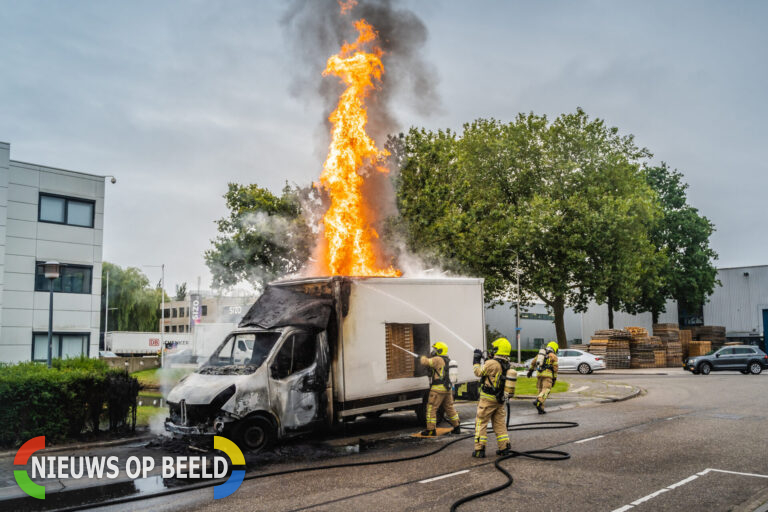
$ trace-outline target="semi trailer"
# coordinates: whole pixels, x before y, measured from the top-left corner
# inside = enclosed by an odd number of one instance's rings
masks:
[[[485,349],[483,280],[468,278],[356,278],[336,277],[283,280],[269,284],[244,317],[237,328],[228,334],[199,369],[176,385],[167,397],[170,414],[165,423],[166,430],[177,436],[223,435],[235,439],[243,448],[253,451],[264,449],[277,439],[355,419],[359,415],[376,416],[388,411],[413,410],[423,419],[429,383],[426,369],[412,356],[394,345],[428,356],[431,345],[440,340],[449,345],[449,356],[458,362],[457,386],[475,380],[471,366],[473,349]]]

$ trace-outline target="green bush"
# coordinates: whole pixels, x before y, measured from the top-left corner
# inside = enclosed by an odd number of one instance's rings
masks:
[[[0,445],[18,445],[33,437],[45,435],[47,442],[54,442],[78,436],[86,431],[98,432],[102,419],[107,419],[110,432],[135,427],[135,413],[137,396],[140,387],[138,381],[121,369],[111,369],[103,361],[82,357],[77,359],[53,360],[50,370],[42,363],[27,362],[10,365],[0,365],[0,402],[2,409],[0,416]]]

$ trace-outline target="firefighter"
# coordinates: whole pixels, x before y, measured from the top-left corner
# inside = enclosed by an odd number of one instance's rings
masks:
[[[511,453],[506,422],[506,411],[504,406],[510,395],[514,393],[514,380],[507,381],[507,373],[510,368],[509,356],[511,351],[511,344],[506,338],[499,338],[493,342],[488,359],[481,365],[483,353],[479,350],[474,351],[473,370],[475,375],[481,378],[480,395],[476,417],[473,457],[480,458],[485,457],[485,449],[487,442],[487,424],[491,421],[498,445],[497,455],[507,455]]]
[[[454,428],[451,433],[460,434],[460,425],[459,416],[454,406],[452,392],[452,386],[449,374],[448,346],[444,343],[438,342],[433,345],[429,358],[421,355],[420,364],[429,368],[431,385],[426,410],[426,430],[422,431],[420,435],[429,437],[436,436],[436,427],[437,413],[442,405],[446,418]]]
[[[537,387],[538,395],[533,404],[537,409],[539,414],[547,414],[543,406],[557,380],[558,362],[557,354],[559,347],[555,341],[550,341],[547,346],[541,348],[536,358],[534,358],[527,373],[527,377],[531,377],[535,369],[537,372]]]

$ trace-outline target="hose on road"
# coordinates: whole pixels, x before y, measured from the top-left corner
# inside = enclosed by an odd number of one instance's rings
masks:
[[[463,497],[452,504],[450,511],[455,512],[461,505],[479,498],[493,494],[511,486],[514,480],[511,474],[500,465],[500,463],[511,458],[524,457],[537,460],[556,461],[560,461],[570,459],[570,454],[566,452],[557,450],[543,450],[535,450],[519,452],[514,450],[509,454],[498,458],[494,463],[494,467],[507,478],[506,482],[496,487]],[[579,425],[575,422],[545,422],[527,423],[508,426],[507,431],[539,430],[573,428]]]

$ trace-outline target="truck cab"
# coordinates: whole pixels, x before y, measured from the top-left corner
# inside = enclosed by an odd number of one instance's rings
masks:
[[[270,330],[251,328],[239,329],[229,334],[199,369],[184,379],[167,396],[170,414],[165,423],[166,430],[177,435],[223,435],[234,438],[245,449],[257,451],[266,447],[278,438],[316,428],[326,422],[328,410],[329,347],[326,332],[298,327],[287,326]]]

